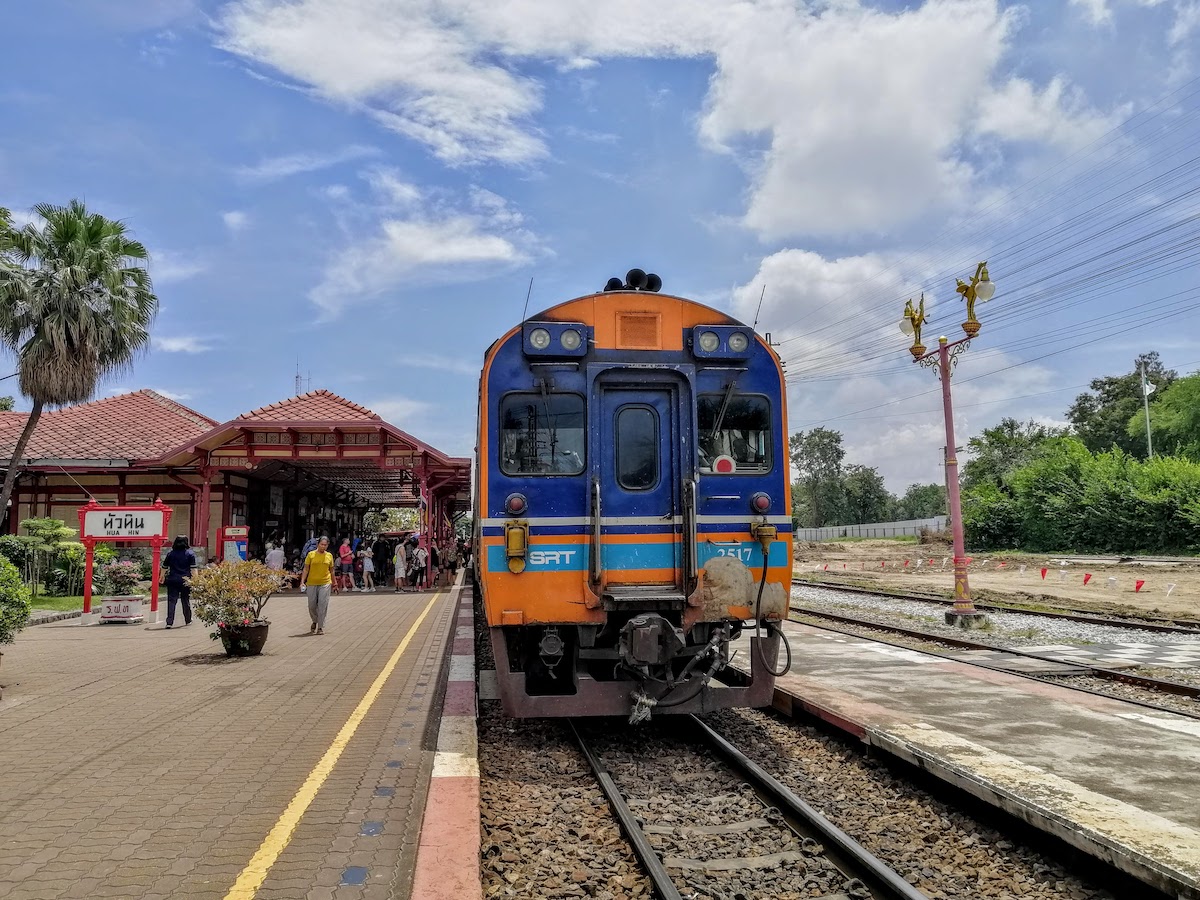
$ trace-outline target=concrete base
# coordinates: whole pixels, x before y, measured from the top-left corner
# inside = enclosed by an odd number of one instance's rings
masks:
[[[945,624],[969,630],[982,628],[989,622],[987,614],[977,612],[973,613],[958,613],[951,611],[947,611],[944,616]]]
[[[100,612],[94,609],[91,613],[81,613],[78,625],[94,625],[99,624],[100,618]]]
[[[152,611],[147,608],[144,609],[143,618],[144,624],[151,625],[161,622],[165,622],[165,615],[161,606],[158,610]]]

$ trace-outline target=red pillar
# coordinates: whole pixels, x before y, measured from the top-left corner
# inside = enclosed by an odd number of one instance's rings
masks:
[[[85,560],[83,606],[83,615],[87,616],[91,613],[92,599],[92,581],[94,565],[94,542],[89,540],[85,542]],[[153,582],[157,583],[157,578],[155,577]]]

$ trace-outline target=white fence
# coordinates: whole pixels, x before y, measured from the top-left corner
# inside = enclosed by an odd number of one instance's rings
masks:
[[[799,528],[794,533],[794,540],[817,541],[844,538],[886,538],[907,535],[918,535],[923,527],[935,531],[944,530],[948,524],[948,516],[938,516],[932,518],[891,522],[833,526],[814,528]]]

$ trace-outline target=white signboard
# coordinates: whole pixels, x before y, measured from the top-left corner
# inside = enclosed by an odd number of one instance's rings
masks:
[[[90,510],[85,513],[82,537],[107,538],[144,538],[162,535],[164,531],[164,516],[162,510]]]
[[[139,597],[114,597],[102,599],[100,621],[105,622],[136,622],[143,619],[143,600]]]

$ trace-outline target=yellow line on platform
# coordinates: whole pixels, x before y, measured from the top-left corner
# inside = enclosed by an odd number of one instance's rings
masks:
[[[415,635],[437,601],[445,592],[440,590],[431,599],[399,644],[338,733],[331,744],[309,774],[261,845],[225,896],[225,900],[252,900],[273,866],[289,843],[303,815],[332,771],[341,755],[375,701]]]

